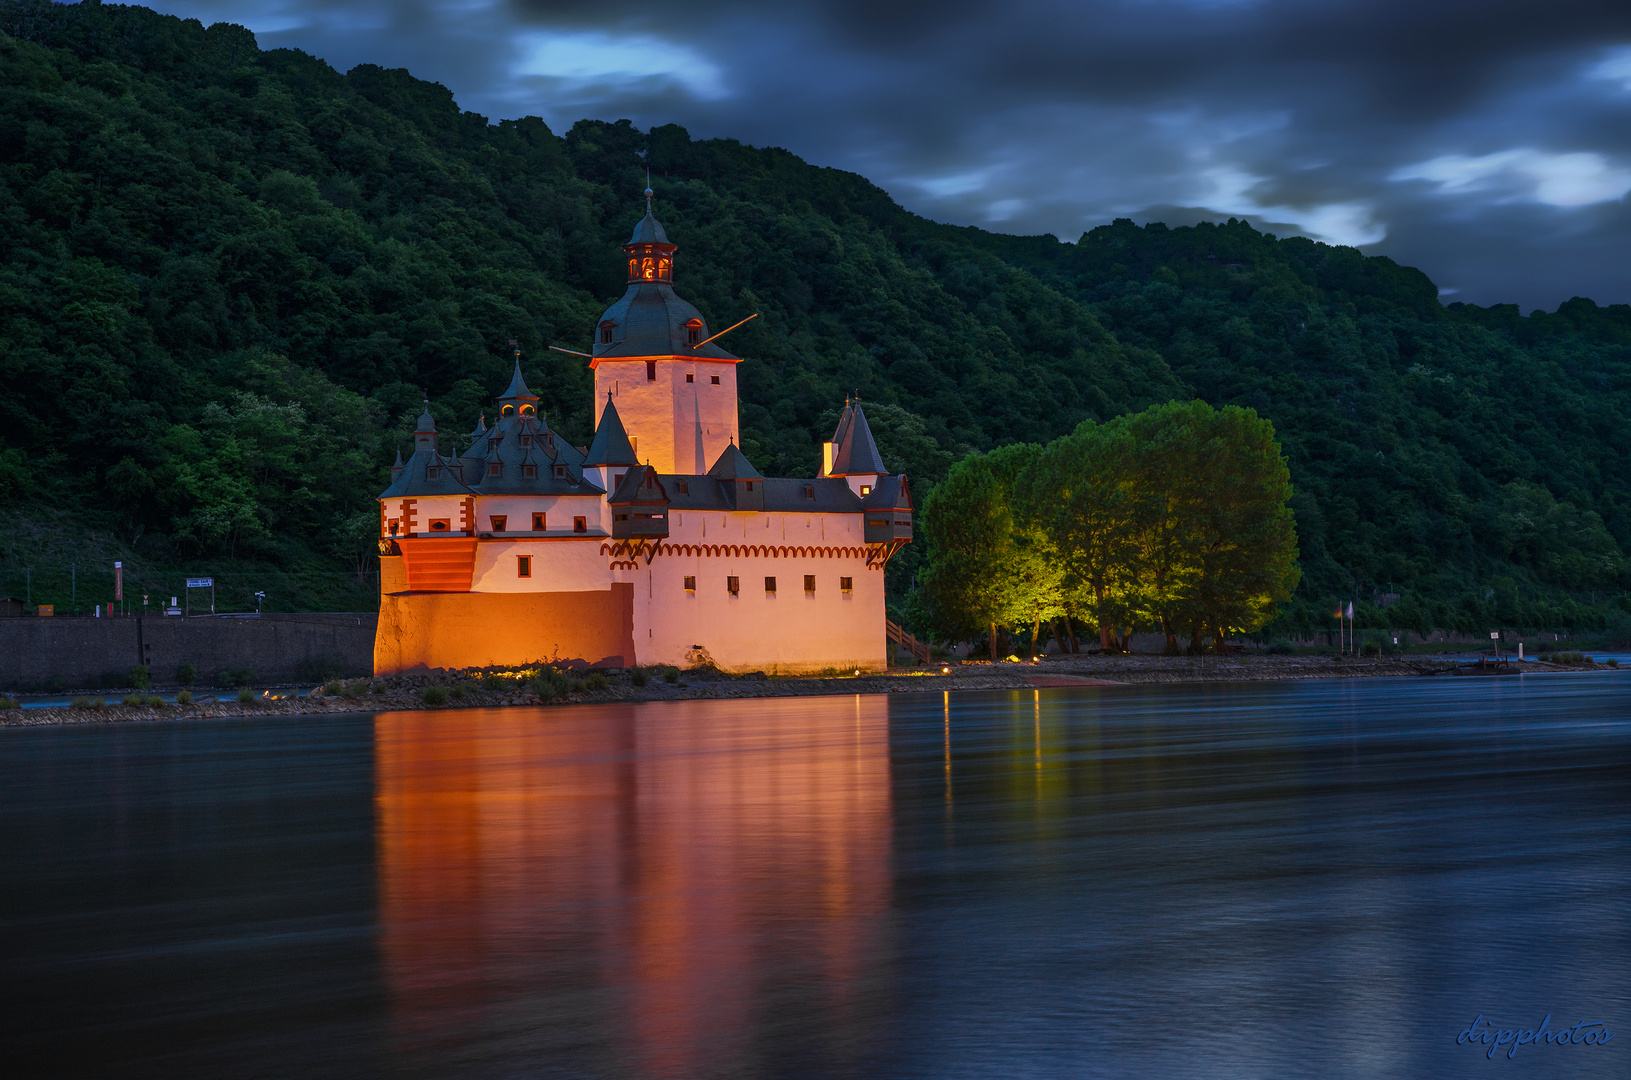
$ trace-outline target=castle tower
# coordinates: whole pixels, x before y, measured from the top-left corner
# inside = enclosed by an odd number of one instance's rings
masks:
[[[647,212],[625,245],[629,277],[625,295],[605,311],[596,328],[591,360],[597,400],[615,400],[617,412],[640,461],[665,474],[701,475],[738,436],[736,366],[741,360],[707,340],[712,333],[697,309],[676,295],[673,287],[675,246],[651,210],[652,190],[646,189]]]

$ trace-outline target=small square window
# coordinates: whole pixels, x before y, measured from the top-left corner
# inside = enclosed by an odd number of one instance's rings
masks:
[[[727,579],[727,590],[732,595],[738,595],[740,588],[739,578],[735,576],[729,576]]]
[[[517,556],[517,573],[519,578],[527,578],[531,576],[531,557],[527,556]]]
[[[686,373],[686,383],[694,383],[694,373]]]
[[[777,591],[776,578],[767,576],[765,579],[765,589],[766,593],[774,593]]]
[[[622,484],[626,474],[614,474],[612,484],[612,488],[614,492]]]
[[[567,474],[567,468],[563,465],[555,465],[553,469],[553,474],[555,478],[566,478]]]
[[[502,532],[506,530],[507,520],[507,516],[497,515],[490,517],[490,522],[491,530],[495,532]]]
[[[688,592],[695,592],[696,586],[696,580],[694,576],[685,576],[683,580],[684,584],[684,590]]]
[[[532,516],[532,530],[538,532],[542,532],[547,530],[547,515],[544,513],[534,513]]]
[[[527,479],[536,478],[538,468],[534,465],[522,465],[522,476]]]
[[[715,375],[711,377],[711,384],[716,385],[720,385],[720,376]]]
[[[873,489],[871,485],[860,485],[860,495],[863,497],[869,496]]]
[[[840,577],[840,588],[842,592],[851,592],[853,588],[853,579],[850,577]]]
[[[586,517],[574,517],[574,532],[583,533],[587,531],[586,524]]]
[[[427,480],[434,480],[439,478],[440,469],[436,466],[427,466],[425,470],[425,475]]]
[[[816,580],[814,575],[804,575],[804,592],[813,594],[816,586],[815,584]]]
[[[746,482],[746,491],[751,493],[754,489],[754,482],[750,480]]]
[[[501,475],[502,469],[500,462],[493,462],[488,464],[487,475],[496,477]]]

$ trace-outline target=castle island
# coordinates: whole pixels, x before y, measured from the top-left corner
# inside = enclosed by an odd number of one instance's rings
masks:
[[[551,430],[517,364],[492,426],[479,422],[463,452],[445,453],[427,403],[406,462],[398,454],[390,486],[380,495],[381,601],[374,661],[376,675],[421,668],[506,666],[553,660],[602,667],[712,664],[723,670],[805,673],[829,669],[874,670],[886,667],[884,565],[912,536],[912,509],[906,477],[887,472],[859,401],[847,401],[816,478],[765,478],[739,448],[736,357],[719,346],[700,313],[673,290],[675,246],[652,214],[649,188],[646,213],[627,244],[628,287],[599,319],[589,360],[601,413],[589,446],[574,447]]]

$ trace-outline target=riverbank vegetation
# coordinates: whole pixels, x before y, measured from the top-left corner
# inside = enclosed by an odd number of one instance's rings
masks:
[[[448,89],[368,64],[342,74],[296,50],[261,50],[247,29],[165,17],[138,7],[9,0],[0,4],[0,498],[0,593],[79,610],[112,599],[114,559],[155,603],[181,593],[185,575],[214,575],[222,608],[341,609],[371,602],[376,494],[425,394],[451,444],[507,381],[513,340],[552,425],[580,444],[593,424],[588,371],[548,345],[581,350],[603,305],[622,291],[618,247],[641,214],[647,164],[678,256],[677,287],[718,327],[760,313],[730,339],[741,365],[742,447],[767,475],[812,475],[845,393],[860,391],[886,461],[909,474],[919,507],[969,454],[1007,470],[1009,444],[1045,447],[1173,400],[1247,409],[1272,424],[1290,473],[1300,581],[1264,634],[1324,631],[1337,601],[1355,600],[1359,625],[1484,630],[1496,625],[1612,632],[1627,621],[1625,552],[1631,541],[1631,308],[1575,298],[1551,313],[1441,303],[1424,273],[1350,249],[1264,234],[1237,220],[1176,229],[1116,220],[1069,243],[940,225],[908,213],[863,178],[729,140],[694,140],[682,129],[585,119],[560,136],[534,117],[497,123],[459,109]],[[890,564],[891,603],[922,633],[965,634],[912,594],[930,547],[925,536]],[[1159,626],[1155,606],[1112,588],[1116,626]],[[1004,616],[1030,628],[1046,607]]]

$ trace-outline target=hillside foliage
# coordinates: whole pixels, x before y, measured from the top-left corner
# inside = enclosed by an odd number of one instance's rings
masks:
[[[1240,221],[1177,229],[1115,221],[1070,243],[935,224],[905,211],[863,178],[729,140],[693,141],[683,129],[584,120],[559,136],[536,118],[497,122],[460,110],[447,88],[367,64],[342,74],[300,51],[259,49],[249,31],[112,5],[12,0],[0,5],[0,496],[15,516],[85,535],[156,581],[184,567],[290,575],[269,607],[352,604],[365,597],[377,491],[425,396],[445,434],[465,433],[506,382],[513,347],[553,426],[581,444],[591,432],[591,380],[580,359],[547,348],[584,349],[599,311],[623,290],[619,247],[640,215],[648,164],[667,232],[679,245],[675,285],[717,327],[760,313],[727,342],[741,356],[743,448],[766,475],[812,475],[845,393],[861,394],[887,459],[910,474],[920,506],[956,460],[1014,442],[1038,444],[1174,399],[1244,407],[1271,421],[1290,465],[1303,582],[1276,629],[1323,628],[1335,598],[1397,593],[1408,618],[1445,627],[1503,618],[1583,627],[1617,619],[1631,535],[1627,414],[1631,412],[1631,308],[1575,299],[1552,314],[1441,304],[1423,273],[1348,249],[1259,233]],[[901,597],[924,565],[922,543],[891,565],[891,589]],[[21,596],[20,550],[0,544],[0,590]],[[53,564],[35,570],[35,600],[57,588]]]

